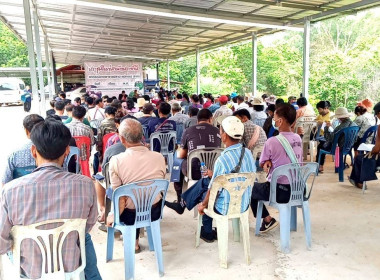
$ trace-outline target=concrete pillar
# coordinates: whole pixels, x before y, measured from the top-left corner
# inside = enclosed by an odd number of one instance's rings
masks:
[[[310,52],[310,21],[309,19],[305,19],[304,26],[303,47],[303,79],[302,96],[308,98],[309,84],[309,78],[310,72],[309,72]]]
[[[29,0],[23,0],[24,15],[25,21],[27,40],[27,44],[29,63],[31,81],[32,93],[33,100],[32,101],[31,112],[41,114],[39,103],[38,88],[37,81],[37,77],[35,61],[34,46],[33,39],[33,35],[31,19],[30,6]]]
[[[45,116],[46,112],[46,105],[44,87],[44,77],[42,67],[41,45],[40,37],[39,28],[38,18],[36,10],[33,11],[34,25],[34,30],[36,47],[37,59],[38,71],[39,83],[40,93],[41,103],[40,101],[41,112],[42,116]]]
[[[167,88],[169,91],[171,87],[170,86],[170,69],[169,60],[167,60]]]
[[[50,55],[49,50],[47,39],[47,36],[45,36],[44,39],[45,53],[45,57],[47,74],[49,91],[49,100],[52,100],[53,98],[52,80],[51,73]]]
[[[201,92],[200,79],[200,53],[198,47],[196,50],[196,80],[197,90],[197,94],[198,96]]]
[[[257,94],[257,35],[254,33],[252,33],[252,96],[256,96]]]

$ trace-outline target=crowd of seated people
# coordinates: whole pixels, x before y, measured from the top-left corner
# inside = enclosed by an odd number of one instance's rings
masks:
[[[105,176],[105,165],[109,165],[109,174],[112,190],[129,183],[152,179],[165,179],[169,171],[164,156],[160,154],[160,145],[156,141],[151,148],[148,139],[156,132],[176,131],[180,124],[184,130],[178,145],[170,147],[176,151],[176,159],[183,159],[180,168],[180,180],[173,183],[177,199],[173,202],[163,201],[161,194],[155,198],[151,213],[152,221],[161,218],[161,208],[163,204],[181,214],[196,207],[202,216],[201,238],[206,242],[217,240],[217,232],[212,226],[212,219],[203,213],[208,204],[211,186],[217,176],[234,172],[239,165],[238,172],[255,172],[262,170],[268,174],[266,182],[253,182],[243,195],[241,211],[246,211],[250,205],[255,218],[258,200],[269,200],[271,176],[275,168],[293,162],[282,142],[289,143],[296,161],[301,162],[303,157],[302,131],[295,131],[295,122],[302,117],[313,117],[318,128],[318,157],[321,149],[330,149],[335,136],[341,129],[357,125],[361,127],[355,148],[362,142],[364,133],[380,116],[380,102],[374,108],[375,116],[371,115],[373,104],[368,100],[361,101],[355,110],[357,117],[355,121],[345,107],[336,108],[333,116],[330,101],[321,101],[316,104],[317,117],[306,98],[289,97],[287,104],[283,99],[265,95],[251,98],[236,94],[222,95],[215,98],[210,94],[194,95],[161,89],[157,94],[140,96],[135,92],[128,95],[124,91],[117,97],[104,96],[95,98],[86,94],[72,102],[62,93],[49,104],[53,107],[46,112],[46,118],[33,114],[26,116],[23,123],[26,136],[24,145],[9,155],[2,181],[3,188],[0,203],[0,254],[7,254],[12,248],[11,230],[14,225],[27,225],[52,219],[87,218],[86,233],[86,279],[101,279],[97,266],[96,255],[89,233],[97,221],[111,227],[114,220],[112,212],[105,220],[105,185],[95,175],[100,173]],[[67,168],[62,168],[71,146],[76,146],[74,138],[78,136],[88,137],[93,147],[93,174],[97,180],[76,173],[70,161]],[[205,148],[223,148],[212,169],[202,172],[199,160],[191,162],[194,183],[183,193],[184,178],[188,175],[188,164],[187,159],[192,151]],[[24,244],[22,266],[25,277],[38,278],[42,272],[36,268],[41,261],[34,244]],[[75,243],[76,235],[72,235],[66,245],[63,261],[65,271],[74,271],[79,265],[79,247]],[[136,210],[132,201],[126,197],[119,201],[120,221],[130,226],[135,222]],[[284,178],[277,180],[277,201],[284,204],[290,199],[290,183]],[[214,208],[217,213],[226,216],[230,198],[226,190],[220,189]],[[361,188],[363,183],[360,176],[363,155],[356,155],[349,182]],[[272,230],[280,223],[263,207],[261,232]],[[375,147],[371,150],[371,158],[380,153],[380,132],[378,128]],[[16,175],[15,169],[32,167],[33,173]],[[138,229],[136,234],[135,253],[141,252]],[[319,169],[322,173],[325,159],[322,155]],[[338,139],[338,146],[343,146],[344,136]],[[108,133],[115,133],[106,141],[102,141]],[[37,198],[41,207],[35,207]],[[333,117],[339,121],[334,126]],[[10,207],[18,211],[9,211]],[[380,162],[376,157],[378,167]]]

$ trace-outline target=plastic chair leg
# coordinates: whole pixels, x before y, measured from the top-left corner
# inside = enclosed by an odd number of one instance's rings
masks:
[[[291,210],[291,206],[287,204],[278,204],[278,206],[280,217],[280,231],[281,251],[284,253],[289,253],[290,251],[290,222]]]
[[[155,252],[159,274],[160,277],[164,276],[164,270],[163,259],[162,246],[160,228],[160,220],[158,220],[151,223],[151,229],[154,247],[155,248]]]
[[[135,246],[136,228],[133,226],[124,226],[120,228],[123,236],[124,250],[124,255],[125,275],[125,279],[127,280],[134,279],[135,265]]]
[[[257,211],[256,220],[256,224],[255,235],[258,236],[260,232],[262,212],[263,208],[263,201],[258,201]]]
[[[148,238],[149,248],[150,251],[154,251],[154,247],[152,235],[151,227],[146,227],[147,233]]]
[[[218,231],[218,247],[219,253],[220,267],[224,268],[228,268],[227,267],[228,256],[227,258],[228,251],[228,221],[227,217],[219,217],[216,219]]]
[[[193,212],[193,217],[196,218],[200,215],[199,214],[197,207],[194,207]]]
[[[304,201],[302,206],[303,218],[305,235],[307,248],[310,250],[311,248],[311,225],[310,214],[309,203],[308,201]]]
[[[200,241],[201,228],[202,224],[202,216],[200,215],[198,215],[198,225],[196,235],[195,246],[196,248],[199,247]]]
[[[293,231],[297,231],[297,208],[296,206],[292,206],[291,209],[291,213],[290,226],[290,230]]]
[[[234,241],[236,242],[240,242],[240,227],[239,220],[241,219],[237,218],[233,218],[235,219],[232,219],[233,233],[234,237]]]
[[[106,262],[107,262],[113,259],[114,240],[114,228],[110,227],[108,227],[107,230],[107,247],[106,258]]]
[[[169,153],[167,156],[168,165],[169,173],[173,172],[172,171],[173,163],[174,159],[174,155],[173,153]]]
[[[362,188],[362,193],[364,196],[364,194],[366,187],[366,183],[364,180]]]
[[[240,222],[242,229],[242,234],[243,242],[245,257],[247,265],[249,265],[251,262],[250,245],[249,226],[249,211],[245,211],[247,212],[242,213],[240,218]]]

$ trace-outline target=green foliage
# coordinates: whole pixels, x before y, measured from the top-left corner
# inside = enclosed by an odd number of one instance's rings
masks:
[[[4,24],[0,22],[0,67],[25,67],[29,66],[28,59],[28,54],[27,49],[23,42],[18,39]]]

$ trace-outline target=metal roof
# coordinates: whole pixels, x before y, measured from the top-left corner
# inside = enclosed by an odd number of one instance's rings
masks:
[[[136,1],[118,0],[111,1],[97,0],[93,1],[85,0],[68,0],[64,1],[42,0],[32,0],[33,5],[37,10],[41,28],[40,34],[46,34],[56,62],[66,64],[81,64],[86,61],[99,61],[115,59],[121,61],[133,60],[137,61],[174,59],[194,53],[196,49],[207,50],[229,43],[233,43],[250,38],[254,31],[259,36],[286,29],[302,30],[304,18],[308,17],[312,22],[337,15],[341,13],[351,12],[380,5],[380,0],[312,0],[308,1],[300,0],[289,1],[283,0],[147,0]],[[26,41],[26,35],[23,8],[23,0],[0,0],[0,19],[18,35],[22,40]]]

